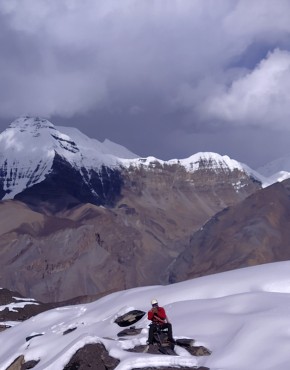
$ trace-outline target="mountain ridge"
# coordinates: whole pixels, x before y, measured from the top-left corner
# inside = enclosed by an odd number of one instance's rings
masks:
[[[222,156],[216,153],[204,152],[197,153],[185,159],[175,159],[164,161],[153,157],[141,158],[127,149],[108,140],[101,143],[95,139],[91,139],[76,129],[64,127],[58,128],[46,119],[27,117],[22,117],[11,123],[9,128],[0,134],[0,142],[1,146],[0,159],[0,191],[2,199],[10,199],[28,188],[44,181],[52,173],[55,162],[60,160],[67,163],[66,168],[70,167],[82,177],[83,185],[88,187],[93,194],[95,191],[93,178],[99,178],[102,183],[103,176],[99,174],[106,168],[111,172],[118,172],[119,170],[139,167],[152,168],[156,166],[166,166],[179,165],[183,167],[189,172],[194,172],[200,169],[216,171],[233,171],[237,170],[245,173],[250,176],[256,176],[252,170],[227,156]]]

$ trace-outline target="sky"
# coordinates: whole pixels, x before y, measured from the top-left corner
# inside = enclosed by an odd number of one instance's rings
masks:
[[[42,116],[55,124],[76,127],[89,136],[102,140],[106,138],[125,146],[142,157],[151,155],[164,160],[187,157],[200,151],[214,151],[248,164],[254,169],[274,159],[290,154],[290,2],[285,0],[109,0],[0,0],[0,131],[4,130],[16,118],[23,115]]]
[[[190,280],[167,286],[156,286],[137,288],[111,294],[92,303],[59,308],[45,312],[23,322],[6,322],[11,328],[0,333],[1,342],[0,353],[0,370],[4,370],[20,355],[24,355],[25,361],[40,360],[34,370],[62,370],[76,351],[88,343],[103,343],[111,356],[121,360],[115,370],[129,370],[133,368],[169,366],[205,366],[213,370],[242,370],[246,369],[265,370],[289,370],[290,356],[289,352],[290,330],[290,262],[286,261],[245,268]],[[134,309],[147,312],[151,307],[150,303],[153,298],[157,299],[160,306],[164,307],[172,325],[174,339],[189,338],[195,340],[194,346],[204,346],[212,352],[210,356],[197,357],[189,355],[186,350],[177,345],[175,347],[176,356],[128,352],[127,350],[139,345],[145,345],[148,335],[149,322],[146,315],[134,325],[142,329],[140,334],[121,339],[116,335],[123,329],[114,322],[116,318]],[[7,308],[12,310],[34,301],[18,298],[14,306],[0,306],[0,310]],[[27,342],[26,337],[43,333]],[[76,329],[66,335],[62,334],[69,329]]]

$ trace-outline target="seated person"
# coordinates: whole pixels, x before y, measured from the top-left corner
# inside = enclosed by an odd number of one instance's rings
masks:
[[[154,333],[158,328],[159,327],[163,329],[164,328],[168,328],[168,339],[171,343],[175,343],[172,333],[172,326],[170,322],[169,324],[164,308],[159,306],[157,301],[158,300],[154,299],[151,302],[152,308],[148,312],[148,319],[152,321],[149,328],[149,332],[147,344],[153,344]]]

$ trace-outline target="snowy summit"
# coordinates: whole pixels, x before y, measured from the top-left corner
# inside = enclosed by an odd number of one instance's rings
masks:
[[[62,127],[56,127],[52,123],[45,119],[28,117],[22,117],[13,122],[5,131],[0,134],[0,167],[6,175],[4,183],[4,190],[10,190],[4,198],[12,198],[27,187],[43,181],[46,175],[51,172],[54,158],[56,153],[78,169],[84,168],[89,169],[93,168],[98,169],[103,165],[113,167],[120,164],[119,158],[136,158],[137,156],[125,148],[106,139],[103,144],[97,140],[89,138],[78,130],[74,128]]]

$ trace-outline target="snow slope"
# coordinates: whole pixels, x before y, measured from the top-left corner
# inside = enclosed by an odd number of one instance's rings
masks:
[[[23,354],[26,360],[40,360],[35,369],[61,370],[77,350],[88,343],[102,342],[113,356],[122,360],[116,370],[128,370],[134,367],[157,366],[207,366],[212,370],[289,370],[290,356],[290,262],[287,261],[226,272],[171,285],[137,288],[112,294],[92,303],[55,309],[41,314],[0,333],[0,369],[4,370],[17,356]],[[127,349],[146,342],[148,331],[148,319],[144,318],[135,326],[143,328],[141,334],[122,341],[118,340],[117,333],[122,329],[114,323],[116,317],[133,309],[140,309],[146,311],[152,298],[157,298],[166,309],[174,330],[174,336],[194,338],[197,345],[203,345],[213,351],[210,357],[194,357],[176,346],[179,356],[156,355],[126,352]],[[43,333],[26,343],[25,338],[34,333]],[[63,335],[64,330],[78,327],[68,335]],[[111,341],[108,337],[116,339]]]

